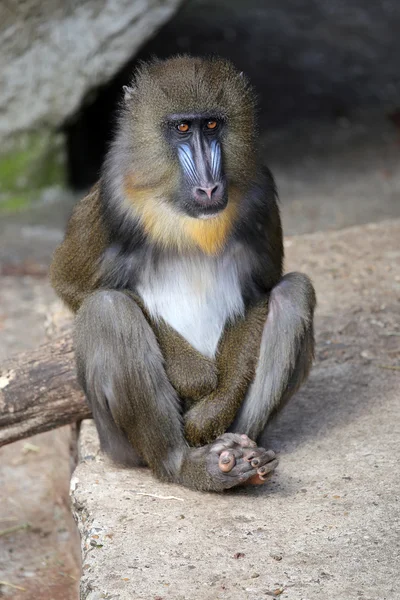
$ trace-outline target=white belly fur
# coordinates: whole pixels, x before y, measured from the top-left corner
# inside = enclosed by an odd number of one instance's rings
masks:
[[[225,324],[229,319],[244,313],[244,307],[237,267],[232,257],[216,258],[198,257],[169,260],[144,275],[137,289],[152,317],[163,319],[186,339],[191,345],[205,356],[214,357]]]

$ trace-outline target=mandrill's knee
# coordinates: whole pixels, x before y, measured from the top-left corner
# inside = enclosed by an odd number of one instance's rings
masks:
[[[309,277],[303,273],[293,272],[285,275],[277,285],[273,288],[270,298],[270,313],[278,310],[282,311],[288,315],[291,313],[296,316],[307,321],[312,320],[316,304],[316,297],[313,285]]]
[[[128,325],[132,318],[132,310],[134,310],[134,302],[122,292],[102,290],[93,293],[84,300],[76,315],[74,327],[74,340],[75,352],[78,364],[94,364],[95,358],[98,363],[106,361],[117,351],[129,331]]]
[[[91,294],[85,299],[77,313],[77,321],[94,316],[97,318],[118,318],[123,315],[125,311],[131,311],[133,307],[134,303],[124,292],[113,290],[99,290]]]
[[[75,349],[78,361],[81,357],[86,362],[95,363],[91,357],[96,357],[97,364],[101,365],[109,371],[112,364],[111,372],[132,371],[132,364],[141,365],[144,370],[148,363],[161,363],[162,358],[155,335],[135,300],[127,293],[115,290],[99,290],[87,297],[76,315],[74,334]]]
[[[121,335],[124,338],[132,332],[132,328],[139,326],[145,321],[142,311],[133,299],[127,294],[121,291],[113,290],[99,290],[89,295],[82,304],[76,315],[75,322],[75,337],[90,336],[95,332],[97,340]]]

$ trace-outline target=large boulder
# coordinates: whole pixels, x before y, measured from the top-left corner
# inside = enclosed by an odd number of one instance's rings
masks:
[[[22,2],[18,0],[9,0],[1,3],[0,56],[0,142],[17,132],[46,127],[53,129],[59,126],[79,108],[85,95],[91,90],[105,83],[136,53],[138,49],[174,12],[181,0],[82,0],[78,2],[66,2],[62,0],[29,0]]]
[[[79,2],[66,2],[62,0],[6,0],[0,6],[0,209],[13,209],[24,206],[44,189],[61,184],[65,179],[64,140],[54,132],[82,106],[89,92],[104,84],[136,53],[138,49],[174,12],[181,0],[83,0]]]

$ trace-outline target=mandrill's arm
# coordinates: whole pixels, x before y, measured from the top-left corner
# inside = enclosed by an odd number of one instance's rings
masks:
[[[217,388],[194,405],[186,414],[184,418],[185,426],[185,437],[191,445],[199,446],[209,443],[225,432],[232,423],[245,397],[249,385],[254,377],[260,350],[261,339],[268,311],[268,301],[264,300],[248,310],[245,318],[227,326],[220,344],[217,358],[218,384]]]

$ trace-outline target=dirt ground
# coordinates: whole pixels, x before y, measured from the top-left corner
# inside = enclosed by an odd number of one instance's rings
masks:
[[[341,121],[334,123],[302,123],[294,129],[274,133],[265,137],[265,156],[278,182],[282,207],[284,230],[288,235],[340,228],[350,225],[400,216],[400,148],[398,131],[381,116],[367,116],[353,122]],[[0,597],[30,600],[72,600],[77,598],[77,580],[79,576],[79,552],[76,534],[69,510],[68,490],[70,471],[69,448],[72,436],[69,427],[14,444],[0,450]],[[33,208],[18,215],[1,216],[0,224],[0,361],[21,350],[35,347],[53,333],[49,314],[58,314],[62,323],[65,316],[46,279],[46,271],[53,249],[61,239],[64,226],[74,200],[72,195],[59,195],[55,192]],[[329,354],[336,346],[327,343],[320,351]],[[333,312],[330,318],[334,324],[335,316]]]

